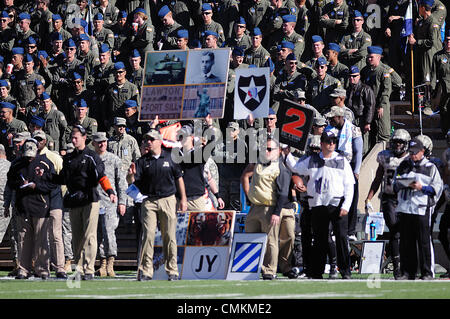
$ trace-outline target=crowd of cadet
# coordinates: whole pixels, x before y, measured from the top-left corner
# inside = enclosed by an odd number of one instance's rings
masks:
[[[382,184],[382,208],[390,233],[389,247],[396,279],[414,279],[419,260],[423,279],[433,278],[433,254],[429,239],[431,226],[427,221],[437,205],[446,205],[440,237],[448,257],[450,253],[447,237],[448,213],[448,149],[441,166],[430,163],[432,144],[426,136],[412,139],[408,132],[392,129],[390,100],[411,100],[411,78],[425,89],[425,116],[440,112],[442,134],[448,137],[450,92],[450,31],[445,30],[447,9],[440,0],[412,1],[413,33],[405,37],[403,33],[409,1],[297,0],[126,1],[48,0],[24,1],[2,0],[0,7],[0,148],[2,216],[0,220],[1,239],[9,226],[15,268],[9,275],[22,279],[35,275],[46,280],[53,269],[57,278],[66,278],[73,264],[85,280],[100,276],[115,276],[114,263],[117,256],[116,230],[120,220],[137,230],[138,260],[138,280],[152,280],[154,233],[158,223],[162,233],[166,270],[169,280],[179,280],[175,236],[177,210],[240,210],[243,206],[241,187],[250,206],[245,231],[269,233],[262,273],[264,279],[274,279],[278,270],[290,278],[321,278],[328,259],[331,278],[351,278],[348,242],[356,239],[356,221],[359,175],[362,159],[378,142],[389,142],[390,148],[377,156],[380,166],[366,201],[366,208]],[[224,117],[180,121],[182,140],[168,143],[161,134],[162,129],[179,121],[138,121],[146,51],[230,47],[230,59]],[[233,119],[235,70],[250,67],[270,67],[270,111],[266,118]],[[315,116],[305,152],[279,144],[277,119],[284,99],[289,99],[313,110]],[[267,132],[267,140],[252,144],[242,133],[251,130]],[[199,163],[193,162],[194,150],[207,148],[215,142],[213,152]],[[127,195],[126,191],[133,183],[146,198],[138,200]],[[393,179],[398,176],[416,180],[403,187]],[[416,240],[421,243],[420,258],[416,261],[412,246]],[[250,162],[252,151],[263,154],[264,162]],[[295,203],[302,204],[301,220],[295,220]],[[209,141],[201,137],[208,128],[213,132]],[[432,109],[432,98],[438,99],[439,108]],[[95,260],[100,259],[100,268],[94,270]],[[184,160],[179,163],[174,160],[174,153]],[[413,71],[410,50],[414,55]]]

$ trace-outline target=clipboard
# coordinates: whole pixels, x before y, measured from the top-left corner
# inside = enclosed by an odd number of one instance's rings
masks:
[[[411,177],[408,177],[404,178],[397,178],[395,182],[404,187],[409,187],[410,184],[416,181],[416,179]]]

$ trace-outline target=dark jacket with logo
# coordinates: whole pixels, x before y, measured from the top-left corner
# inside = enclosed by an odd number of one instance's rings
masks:
[[[361,126],[371,123],[374,117],[375,109],[375,96],[373,90],[367,85],[360,82],[352,88],[351,84],[347,90],[347,105],[353,112],[355,116],[356,125]]]
[[[44,155],[37,155],[33,160],[29,161],[29,158],[21,157],[14,160],[7,175],[9,187],[16,191],[16,205],[17,211],[20,215],[43,218],[49,216],[50,206],[50,194],[57,186],[51,182],[52,176],[55,172],[52,162]],[[32,182],[36,185],[34,189],[27,187],[21,188],[25,181]]]

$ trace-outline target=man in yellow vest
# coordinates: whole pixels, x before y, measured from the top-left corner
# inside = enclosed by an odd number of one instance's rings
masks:
[[[256,164],[250,163],[244,171],[241,177],[241,181],[244,191],[251,203],[251,207],[246,219],[245,226],[245,233],[252,233],[263,232],[268,234],[267,240],[266,251],[262,267],[262,276],[264,280],[271,280],[276,278],[279,255],[280,253],[280,269],[283,273],[287,273],[291,270],[291,266],[289,262],[293,247],[295,235],[294,233],[295,223],[293,204],[289,199],[289,195],[291,177],[291,173],[284,163],[280,156],[281,152],[279,142],[272,138],[268,138],[264,149],[265,153]],[[250,183],[250,176],[252,179]]]

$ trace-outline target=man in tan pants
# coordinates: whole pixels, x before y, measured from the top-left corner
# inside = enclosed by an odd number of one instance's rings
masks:
[[[100,184],[102,188],[108,195],[112,202],[116,202],[117,198],[108,178],[104,172],[104,165],[96,152],[86,147],[87,131],[80,125],[75,125],[72,131],[72,142],[74,146],[74,151],[66,155],[63,160],[63,168],[60,173],[55,179],[57,183],[66,185],[68,189],[63,199],[64,207],[70,208],[70,217],[72,229],[72,234],[74,254],[77,272],[81,274],[83,280],[93,280],[95,270],[94,268],[97,251],[97,230],[99,210],[99,194],[96,186]]]
[[[288,194],[290,185],[291,175],[290,171],[286,168],[280,156],[280,149],[279,144],[275,139],[268,138],[265,150],[265,158],[260,159],[260,162],[256,164],[249,164],[241,176],[241,181],[244,191],[252,204],[245,223],[245,233],[253,233],[262,232],[268,235],[267,239],[266,250],[262,267],[262,276],[264,280],[271,280],[276,278],[279,255],[282,251],[283,256],[280,266],[283,273],[287,273],[290,269],[289,260],[292,252],[294,237],[294,227],[295,223],[293,205],[289,200]],[[279,247],[279,242],[280,236],[282,240]],[[250,184],[250,177],[253,178]]]
[[[171,152],[162,150],[162,137],[158,130],[153,129],[144,135],[144,144],[147,152],[133,164],[130,170],[134,175],[134,183],[141,193],[147,197],[143,202],[141,208],[142,230],[142,243],[140,249],[140,256],[138,268],[138,280],[141,281],[151,280],[153,276],[153,260],[155,233],[157,226],[159,220],[162,235],[164,256],[165,260],[165,268],[169,281],[178,280],[176,229],[177,218],[176,217],[176,211],[177,201],[175,195],[178,191],[180,198],[180,209],[185,212],[187,208],[187,200],[181,167],[172,160]]]

